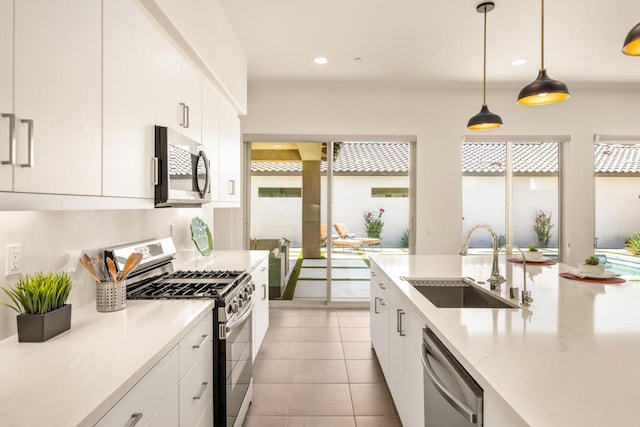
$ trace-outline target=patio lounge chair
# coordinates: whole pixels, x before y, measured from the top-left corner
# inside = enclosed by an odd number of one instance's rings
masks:
[[[332,238],[332,246],[337,247],[348,248],[356,249],[357,248],[361,248],[364,242],[359,239],[346,239],[338,238],[335,234]],[[321,241],[323,246],[326,246],[327,242],[327,225],[322,223],[320,228],[321,234]]]
[[[335,223],[334,227],[338,234],[340,239],[347,240],[358,240],[370,247],[376,246],[380,248],[381,246],[381,239],[377,238],[372,238],[356,236],[355,234],[351,233],[346,225],[342,223]]]

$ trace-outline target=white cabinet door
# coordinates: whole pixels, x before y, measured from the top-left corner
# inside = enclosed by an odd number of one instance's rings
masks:
[[[13,0],[0,0],[0,57],[3,61],[0,61],[0,191],[11,191],[13,187],[13,165],[2,163],[11,161],[9,153],[10,147],[10,119],[1,115],[13,114],[13,62],[11,59],[13,56]]]
[[[202,90],[202,143],[204,147],[211,166],[211,178],[210,187],[212,200],[217,201],[219,194],[219,168],[218,164],[219,138],[219,124],[220,96],[216,89],[209,83],[203,79]]]
[[[182,131],[184,135],[199,143],[202,143],[202,77],[198,70],[189,62],[185,59],[182,60],[182,87],[181,100],[179,104],[180,109],[179,114],[185,113],[178,119],[182,121]]]
[[[385,376],[388,378],[389,360],[389,308],[387,295],[390,291],[389,286],[385,281],[386,277],[373,262],[371,265],[371,281],[370,322],[371,322],[370,329],[372,345],[374,349],[380,365]]]
[[[269,288],[268,281],[269,277],[268,264],[268,257],[260,263],[250,272],[255,288],[253,297],[254,301],[253,318],[253,343],[252,357],[254,361],[264,339],[269,325]]]
[[[402,400],[404,384],[403,369],[402,363],[404,354],[403,350],[404,342],[403,332],[401,332],[401,323],[403,320],[404,304],[401,298],[394,289],[389,289],[388,295],[389,315],[389,351],[387,383],[397,409],[402,419],[402,408],[403,404]]]
[[[182,58],[177,50],[149,16],[147,11],[135,0],[109,0],[103,4],[103,57],[103,79],[104,83],[103,100],[103,136],[104,140],[103,161],[103,195],[144,198],[154,198],[151,160],[154,155],[154,124],[178,129],[175,112],[181,98]]]
[[[207,410],[209,405],[212,405],[213,391],[213,346],[209,345],[193,366],[180,382],[179,388],[180,400],[180,427],[194,427],[202,416]]]
[[[20,120],[15,124],[18,131],[18,163],[28,163],[28,123],[21,120],[33,120],[34,167],[14,166],[14,191],[36,193],[100,195],[101,189],[101,0],[31,0],[15,2],[14,19],[14,112]]]
[[[403,374],[402,405],[401,420],[404,427],[424,427],[424,404],[423,369],[421,358],[422,330],[425,326],[424,322],[407,306],[404,315],[402,315],[403,345]]]
[[[234,108],[225,101],[223,99],[220,104],[219,163],[219,201],[240,203],[241,177],[241,135],[240,120]]]

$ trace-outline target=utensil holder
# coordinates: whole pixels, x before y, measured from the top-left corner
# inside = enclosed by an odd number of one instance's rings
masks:
[[[100,282],[96,283],[96,308],[98,312],[111,312],[120,310],[126,308],[126,280],[122,281],[114,282]]]

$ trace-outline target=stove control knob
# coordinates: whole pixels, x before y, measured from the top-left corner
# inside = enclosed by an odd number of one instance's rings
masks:
[[[238,298],[238,303],[236,303],[236,306],[241,307],[239,308],[243,307],[245,301],[241,298]]]
[[[233,304],[229,304],[227,307],[227,314],[229,314],[229,315],[234,313],[233,308]]]
[[[252,292],[255,291],[256,287],[254,282],[252,281],[251,280],[250,284],[247,285],[247,287],[251,293]]]
[[[237,313],[239,311],[240,305],[237,303],[235,302],[231,304],[232,309],[233,313]]]

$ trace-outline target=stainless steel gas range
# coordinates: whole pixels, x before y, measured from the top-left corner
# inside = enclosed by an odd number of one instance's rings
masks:
[[[105,249],[104,256],[114,259],[119,271],[124,266],[124,262],[131,253],[138,252],[144,255],[139,267],[127,278],[127,299],[215,299],[215,308],[213,314],[213,365],[214,427],[238,427],[242,426],[252,394],[252,315],[254,286],[248,273],[240,271],[174,271],[173,262],[176,252],[171,238],[146,241]]]

